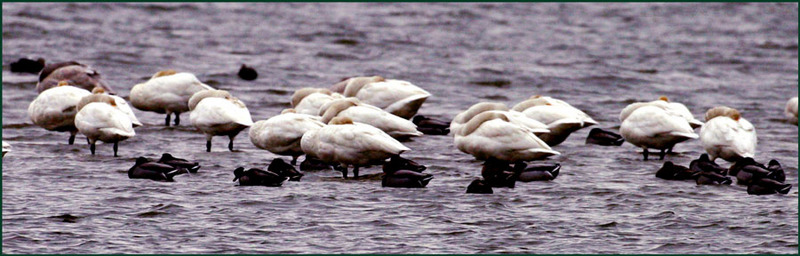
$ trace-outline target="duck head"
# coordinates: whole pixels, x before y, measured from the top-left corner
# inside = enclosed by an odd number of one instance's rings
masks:
[[[397,155],[391,157],[389,162],[384,163],[383,168],[384,173],[393,173],[399,170],[408,170],[418,172],[426,171],[426,167],[412,160],[403,158]]]
[[[269,164],[268,170],[279,175],[283,177],[288,177],[290,181],[299,181],[304,175],[298,171],[291,165],[287,163],[281,158],[276,158]]]
[[[234,170],[234,172],[235,178],[233,180],[234,182],[241,178],[244,174],[244,167],[239,167]]]

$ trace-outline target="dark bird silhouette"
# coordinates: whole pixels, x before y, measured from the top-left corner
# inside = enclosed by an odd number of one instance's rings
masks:
[[[11,72],[37,74],[43,69],[45,65],[45,61],[43,58],[39,58],[35,61],[30,59],[24,58],[20,58],[19,60],[10,64],[10,68]]]
[[[492,187],[487,184],[484,180],[479,178],[472,181],[467,188],[467,189],[466,193],[485,194],[493,194],[493,190]]]
[[[258,76],[258,74],[255,69],[244,64],[243,63],[240,69],[237,74],[241,79],[249,81],[255,80]]]
[[[417,126],[417,130],[425,134],[432,135],[446,135],[450,132],[449,128],[450,124],[443,121],[432,119],[421,115],[417,115],[413,117],[412,122]]]
[[[168,153],[164,153],[160,159],[156,162],[169,165],[178,168],[182,168],[186,169],[190,173],[196,173],[201,167],[198,162],[191,162],[185,159],[177,158]]]
[[[588,134],[585,144],[595,144],[605,146],[619,146],[623,144],[625,140],[619,134],[606,130],[598,128],[594,128],[590,130],[589,136]]]
[[[139,157],[136,161],[135,165],[128,170],[128,177],[131,179],[149,179],[159,181],[173,182],[174,181],[173,177],[179,174],[187,173],[185,169],[180,169],[167,164],[153,162],[144,157]]]

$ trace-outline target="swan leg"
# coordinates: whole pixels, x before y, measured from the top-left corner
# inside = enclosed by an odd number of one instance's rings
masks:
[[[206,148],[207,148],[207,152],[211,152],[211,139],[209,139],[211,138],[207,139]]]
[[[118,157],[117,153],[118,149],[118,142],[114,142],[113,149],[114,153],[114,157]]]
[[[233,152],[233,146],[234,136],[229,136],[230,140],[228,145],[229,151]]]
[[[334,169],[341,172],[343,176],[344,179],[347,179],[347,167],[342,165],[333,165]]]
[[[165,126],[170,126],[170,119],[171,119],[170,117],[171,113],[167,113],[166,115],[165,122]]]
[[[673,150],[674,145],[670,147],[669,147],[666,152],[666,153],[670,154],[674,151]]]
[[[647,148],[644,148],[643,154],[645,162],[647,159],[648,161],[648,155],[649,153]]]
[[[358,178],[359,172],[359,167],[358,165],[354,165],[353,173],[353,177],[356,179]]]
[[[96,148],[95,143],[90,142],[90,150],[92,155],[95,155],[95,150]]]
[[[659,160],[663,160],[664,159],[666,152],[665,154],[666,149],[661,149],[660,153],[659,157],[660,156]]]
[[[296,165],[298,157],[299,157],[299,155],[295,155],[291,157],[293,158],[292,159],[291,163],[292,165]]]
[[[74,143],[75,138],[78,131],[76,130],[74,131],[70,131],[70,136],[68,141],[69,145],[73,145]]]
[[[180,113],[176,112],[175,113],[174,125],[177,126],[180,124]]]

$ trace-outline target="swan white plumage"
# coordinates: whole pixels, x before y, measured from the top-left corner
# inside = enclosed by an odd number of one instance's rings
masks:
[[[309,131],[301,138],[301,148],[307,155],[321,160],[325,162],[340,164],[339,170],[343,172],[343,177],[347,178],[347,166],[352,164],[354,177],[358,177],[358,171],[359,167],[381,162],[390,157],[411,150],[384,132],[370,125],[359,123],[355,123],[347,117],[336,117],[331,120],[329,124],[319,129]]]
[[[789,122],[792,123],[797,124],[798,122],[798,97],[792,97],[791,99],[787,101],[784,111],[785,115],[788,119]]]
[[[292,95],[291,102],[292,106],[297,113],[319,116],[323,105],[335,99],[345,98],[340,94],[331,92],[330,90],[322,88],[303,88],[298,90]]]
[[[755,128],[750,122],[743,118],[737,110],[727,107],[714,107],[706,112],[706,124],[701,128],[700,135],[701,143],[712,161],[718,157],[730,162],[734,162],[739,159],[747,157],[754,157],[756,148],[757,140]]]
[[[659,159],[663,159],[665,155],[665,150],[672,147],[676,144],[690,139],[694,139],[698,138],[687,121],[682,117],[668,113],[665,109],[655,106],[644,105],[633,111],[625,118],[620,127],[620,132],[624,139],[634,145],[643,148],[644,152],[644,159],[647,160],[649,148],[657,149],[661,150]]]
[[[3,158],[5,154],[11,151],[11,145],[5,141],[2,141],[2,156]]]
[[[77,113],[77,105],[84,96],[92,95],[89,91],[76,87],[67,85],[67,82],[63,81],[58,86],[44,91],[37,96],[30,104],[28,110],[28,115],[33,123],[47,130],[63,132],[70,132],[70,136],[68,142],[72,145],[78,130],[75,126],[74,118]]]
[[[295,165],[298,157],[304,153],[300,144],[300,140],[305,133],[311,130],[316,130],[326,125],[319,121],[321,117],[297,113],[292,109],[286,109],[279,115],[270,118],[266,120],[257,121],[249,130],[248,134],[251,141],[258,148],[267,150],[275,154],[292,156],[291,164]]]
[[[106,84],[106,83],[100,74],[95,70],[87,65],[72,61],[67,62],[57,63],[47,65],[40,71],[36,88],[39,93],[51,88],[57,87],[60,82],[65,81],[70,85],[90,91],[94,88],[99,87],[112,94],[115,93]]]
[[[690,125],[694,129],[695,129],[703,125],[703,122],[694,118],[693,114],[689,110],[686,106],[680,103],[676,102],[670,102],[667,97],[661,96],[658,100],[647,102],[639,102],[630,104],[623,109],[620,114],[620,122],[624,121],[626,117],[635,110],[643,106],[654,106],[659,107],[665,110],[670,114],[676,115],[681,117],[685,119]]]
[[[377,107],[402,118],[409,119],[415,115],[421,106],[431,94],[425,90],[407,81],[391,79],[387,79],[378,76],[366,78],[350,78],[342,94],[346,97],[355,97],[363,102]]]
[[[166,70],[157,72],[147,82],[135,85],[131,90],[130,95],[131,104],[136,108],[140,110],[166,114],[165,125],[169,126],[171,113],[175,113],[174,125],[179,125],[180,121],[180,114],[190,110],[188,104],[190,98],[196,93],[200,91],[213,89],[213,88],[199,81],[195,75],[187,72],[177,72],[173,70]]]
[[[130,118],[124,113],[116,108],[116,103],[111,97],[101,102],[91,102],[79,109],[75,117],[75,125],[79,131],[87,137],[92,155],[95,155],[95,145],[98,140],[108,143],[114,143],[113,149],[115,158],[117,155],[118,147],[118,143],[134,136],[135,134]]]
[[[526,100],[519,103],[512,108],[512,110],[521,112],[526,116],[530,118],[541,122],[547,125],[550,133],[540,135],[541,139],[551,146],[557,145],[561,143],[573,132],[586,127],[597,124],[598,123],[582,111],[561,100],[545,96],[535,95]]]
[[[535,135],[540,136],[545,133],[549,133],[548,126],[541,122],[530,118],[519,112],[508,109],[506,105],[501,103],[485,102],[481,102],[473,105],[465,111],[460,113],[451,121],[450,128],[451,133],[455,136],[460,128],[476,115],[486,112],[492,112],[504,115],[513,123],[530,129]]]
[[[101,102],[107,98],[114,100],[116,104],[115,108],[116,108],[127,115],[131,121],[134,128],[141,126],[143,125],[137,118],[130,107],[128,103],[122,98],[118,96],[105,94],[105,90],[99,87],[95,87],[92,91],[92,95],[83,97],[76,107],[79,109],[91,102]]]
[[[210,90],[206,91],[200,91],[189,100],[197,100],[190,114],[190,120],[193,126],[205,134],[207,142],[206,144],[207,152],[211,152],[211,145],[212,137],[220,135],[228,136],[230,140],[228,147],[230,151],[233,151],[233,141],[236,135],[244,129],[253,125],[253,121],[245,104],[238,99],[232,96],[220,97],[215,97],[213,91],[230,95],[226,92],[221,90]]]
[[[532,133],[530,129],[521,126],[511,122],[507,116],[499,113],[487,112],[483,112],[470,119],[456,134],[454,140],[456,147],[462,152],[473,155],[476,159],[483,160],[495,159],[508,162],[529,161],[541,159],[551,156],[561,154],[551,149],[547,144]]]
[[[350,97],[351,98],[337,99],[330,102],[325,106],[325,111],[322,115],[321,122],[326,123],[336,117],[347,117],[353,121],[371,125],[385,132],[395,138],[401,139],[411,137],[420,136],[423,134],[417,130],[415,124],[409,120],[394,115],[374,106],[360,102],[358,99]]]

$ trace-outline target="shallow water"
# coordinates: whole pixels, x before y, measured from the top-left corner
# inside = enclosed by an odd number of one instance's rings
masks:
[[[3,162],[2,253],[773,253],[798,253],[797,126],[784,122],[783,105],[798,92],[798,4],[706,3],[688,4],[430,3],[136,3],[3,3],[3,46],[2,111],[3,139],[14,146]],[[226,151],[227,138],[215,137],[211,154],[204,151],[204,136],[188,125],[188,114],[184,114],[182,127],[163,127],[163,115],[133,110],[145,125],[136,129],[137,136],[120,144],[120,157],[112,157],[111,144],[98,144],[98,154],[92,157],[80,134],[75,145],[67,145],[67,134],[47,131],[31,124],[26,107],[35,97],[35,76],[10,73],[8,64],[22,57],[42,57],[51,62],[76,60],[95,66],[121,96],[159,70],[170,68],[194,72],[205,83],[227,90],[245,102],[255,120],[267,119],[288,106],[292,91],[304,87],[327,87],[344,77],[375,74],[409,81],[433,93],[419,113],[448,120],[477,101],[497,101],[511,106],[537,93],[565,100],[601,122],[597,127],[617,129],[619,111],[630,102],[653,100],[662,95],[688,106],[698,119],[710,107],[725,105],[739,109],[758,131],[757,161],[780,160],[787,172],[787,182],[795,186],[788,195],[748,196],[743,186],[697,186],[690,182],[659,180],[653,175],[664,161],[642,161],[640,150],[629,144],[614,148],[583,144],[589,129],[580,130],[554,149],[562,154],[545,161],[562,163],[561,175],[552,182],[518,183],[515,189],[496,189],[493,195],[465,195],[467,184],[480,175],[481,164],[455,148],[450,136],[423,136],[405,144],[413,150],[403,155],[428,166],[435,179],[424,189],[381,188],[378,166],[361,170],[368,178],[345,181],[334,171],[307,172],[301,182],[288,182],[279,188],[234,186],[232,170],[239,166],[264,167],[277,155],[255,148],[243,132],[235,140],[236,153]],[[127,179],[126,171],[138,156],[159,157],[163,151],[202,163],[199,174],[178,176],[173,184]],[[699,140],[679,144],[667,159],[685,166],[703,152]],[[257,68],[260,78],[248,83],[235,75],[242,62]]]

